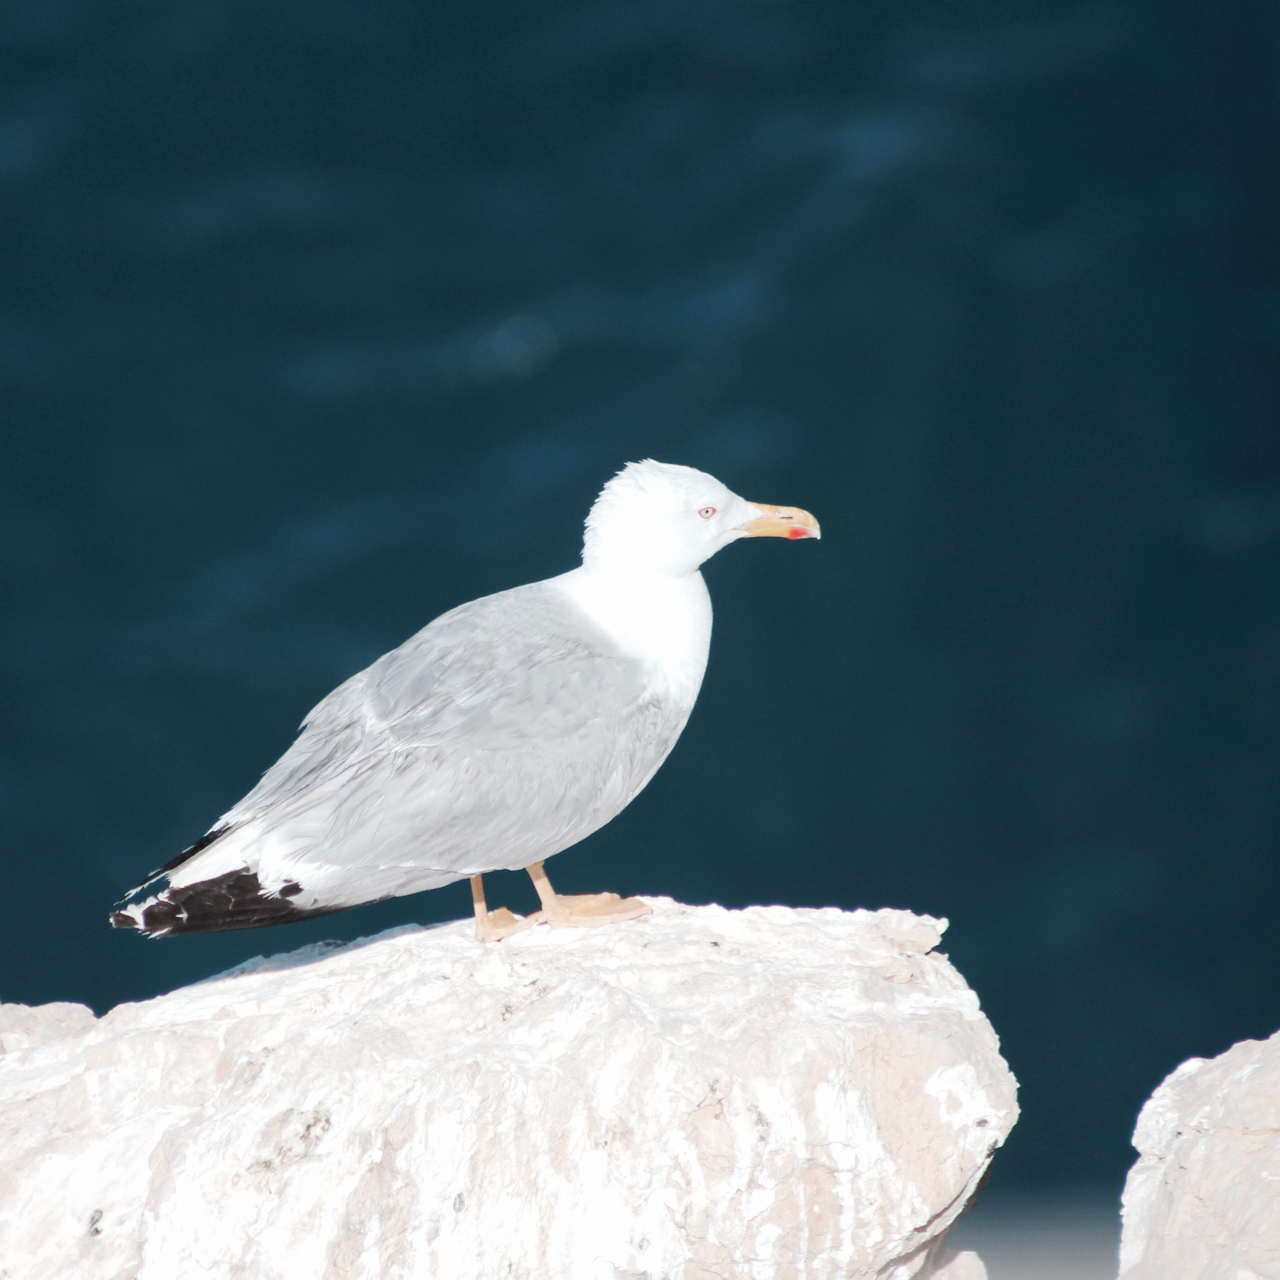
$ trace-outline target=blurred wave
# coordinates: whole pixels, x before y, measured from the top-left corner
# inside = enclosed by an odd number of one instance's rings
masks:
[[[1264,8],[1056,3],[872,5],[733,0],[451,4],[49,0],[0,12],[1,379],[6,427],[0,506],[5,738],[0,764],[7,872],[26,902],[58,902],[63,926],[23,909],[0,945],[4,998],[118,1002],[236,963],[264,942],[216,938],[184,950],[121,949],[100,922],[113,893],[193,839],[284,748],[298,719],[329,687],[456,602],[571,567],[588,503],[624,461],[649,455],[704,467],[754,499],[804,504],[824,520],[821,548],[739,548],[709,565],[718,624],[707,686],[678,754],[638,805],[568,859],[567,876],[696,899],[909,906],[952,918],[948,948],[979,989],[1024,1087],[1023,1118],[1001,1162],[1025,1186],[1115,1185],[1137,1106],[1180,1059],[1275,1030],[1280,1008],[1266,986],[1235,980],[1277,959],[1265,907],[1274,891],[1280,661],[1280,436],[1275,433],[1280,307],[1273,249],[1273,15]],[[351,934],[466,908],[444,894],[324,924]],[[765,733],[786,735],[787,751],[743,750]]]

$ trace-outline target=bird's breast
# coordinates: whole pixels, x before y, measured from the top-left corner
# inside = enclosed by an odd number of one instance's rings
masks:
[[[663,575],[599,575],[577,570],[556,580],[559,587],[608,635],[623,653],[642,662],[652,694],[691,709],[706,669],[712,622],[710,598],[700,572],[676,578]]]

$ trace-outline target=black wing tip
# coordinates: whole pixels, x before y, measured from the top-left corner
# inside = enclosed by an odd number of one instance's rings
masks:
[[[136,930],[152,938],[186,934],[220,932],[298,922],[347,909],[346,905],[299,908],[290,900],[304,891],[297,882],[287,882],[277,891],[264,891],[256,872],[244,868],[188,886],[165,888],[136,914],[116,910],[109,918],[113,927]]]
[[[148,875],[148,881],[180,866],[234,829],[230,824],[213,828],[190,846]]]
[[[129,891],[115,906],[109,918],[112,927],[140,931],[146,934],[152,932],[144,910],[143,921],[126,909],[149,903],[158,906],[170,897],[168,873],[185,863],[234,829],[229,823],[213,828],[193,844],[152,872],[138,885]],[[169,926],[156,925],[163,931],[150,936],[161,936],[170,931]]]

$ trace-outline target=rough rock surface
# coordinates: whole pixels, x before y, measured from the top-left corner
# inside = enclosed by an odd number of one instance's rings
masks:
[[[94,1027],[96,1020],[91,1010],[85,1006],[71,1003],[59,1002],[33,1008],[17,1004],[0,1005],[0,1054],[6,1054],[20,1049],[31,1048],[53,1040],[82,1035]]]
[[[1123,1227],[1120,1256],[1121,1280],[1269,1280],[1280,1275],[1280,1035],[1265,1041],[1243,1041],[1213,1060],[1193,1059],[1182,1064],[1159,1086],[1141,1111],[1132,1142],[1141,1155],[1127,1178],[1123,1199]]]
[[[656,898],[652,917],[589,931],[536,929],[486,947],[474,940],[471,922],[396,930],[346,946],[322,945],[259,961],[143,1004],[124,1005],[68,1034],[66,1008],[47,1020],[63,1037],[12,1049],[0,1061],[0,1273],[7,1280],[161,1280],[197,1276],[274,1280],[414,1277],[789,1280],[801,1277],[984,1280],[979,1259],[947,1249],[945,1237],[1016,1118],[1015,1085],[976,998],[944,956],[930,952],[946,923],[897,911],[691,908]],[[44,1010],[4,1012],[18,1024],[39,1028]]]

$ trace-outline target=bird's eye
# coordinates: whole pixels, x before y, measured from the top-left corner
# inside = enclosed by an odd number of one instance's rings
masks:
[[[704,519],[710,519],[715,515],[717,509],[713,506],[705,506],[698,511],[698,515]]]

